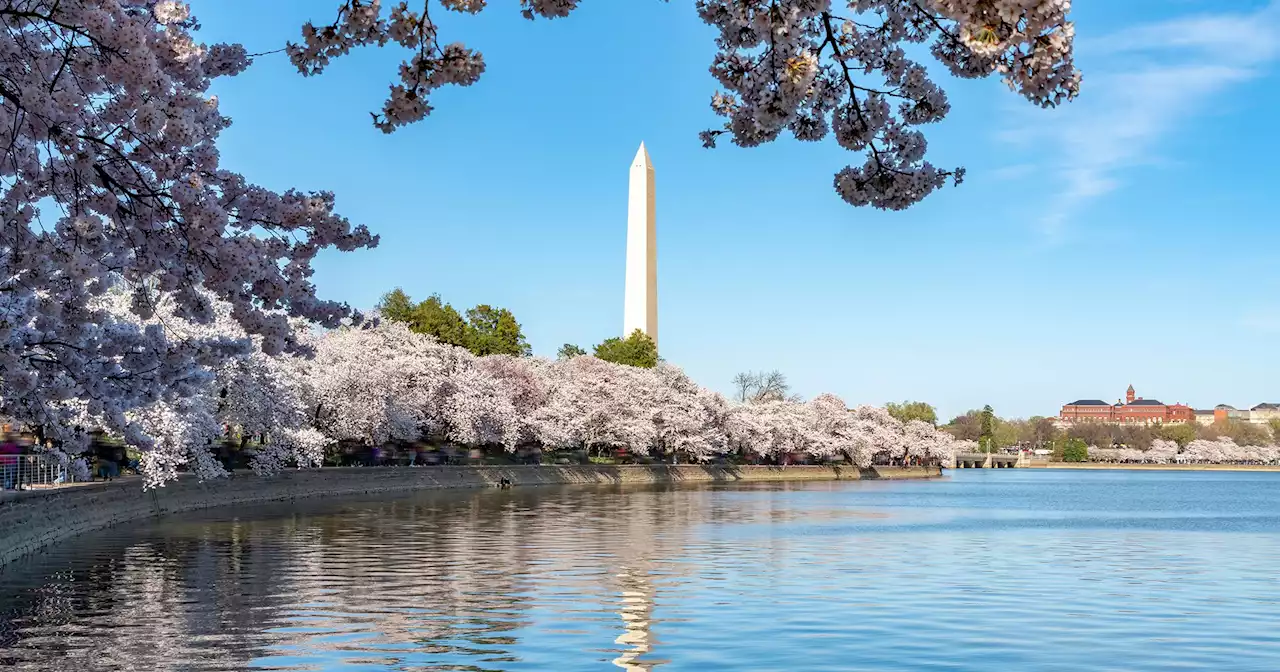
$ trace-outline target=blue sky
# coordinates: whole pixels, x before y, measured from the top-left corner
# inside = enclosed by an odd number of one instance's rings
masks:
[[[642,139],[656,167],[661,354],[708,387],[727,391],[735,371],[779,368],[805,397],[830,390],[852,404],[921,398],[947,416],[989,403],[1003,416],[1049,414],[1076,397],[1116,399],[1131,382],[1142,396],[1201,406],[1279,401],[1280,229],[1273,201],[1280,145],[1273,120],[1280,96],[1280,1],[1142,0],[1076,3],[1077,57],[1085,85],[1077,102],[1048,112],[1030,105],[996,80],[958,81],[933,68],[952,99],[952,114],[927,130],[932,162],[969,169],[966,181],[905,212],[889,213],[844,205],[831,186],[833,172],[860,160],[831,142],[802,144],[788,138],[757,149],[701,149],[696,132],[718,123],[709,108],[713,31],[698,20],[690,2],[590,0],[566,20],[526,22],[509,3],[496,3],[478,16],[446,16],[444,38],[483,50],[489,68],[478,84],[437,93],[429,119],[387,136],[370,126],[403,53],[396,48],[358,50],[315,79],[298,76],[283,55],[263,56],[246,73],[217,85],[220,105],[235,123],[222,137],[223,164],[270,188],[332,189],[342,213],[382,234],[377,250],[321,256],[316,279],[323,295],[366,308],[396,285],[418,298],[437,292],[460,309],[484,302],[512,309],[537,354],[551,356],[566,341],[588,346],[621,332],[627,169]],[[329,0],[193,0],[204,41],[241,41],[251,52],[271,50],[296,36],[305,19],[328,20],[337,4]]]

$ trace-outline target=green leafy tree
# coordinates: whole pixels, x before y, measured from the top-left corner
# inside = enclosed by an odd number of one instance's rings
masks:
[[[644,368],[652,368],[656,366],[658,361],[658,356],[656,344],[650,337],[637,328],[625,339],[615,337],[606,340],[594,348],[595,356],[605,361]]]
[[[433,294],[416,307],[410,326],[415,332],[430,335],[447,344],[470,348],[469,328],[465,320],[450,304],[443,302],[439,294]]]
[[[1195,424],[1191,423],[1176,423],[1174,424],[1167,424],[1162,426],[1156,430],[1157,437],[1166,440],[1170,440],[1176,442],[1180,448],[1184,448],[1187,444],[1196,439],[1197,433]]]
[[[994,442],[995,416],[991,405],[985,405],[981,411],[980,420],[980,425],[979,444],[985,452],[992,452],[994,449]]]
[[[522,356],[530,354],[530,348],[515,317],[509,310],[482,304],[468,311],[465,318],[436,293],[416,305],[402,289],[397,288],[384,295],[377,306],[385,318],[406,324],[416,333],[431,335],[444,343],[467,348],[476,355],[505,354]]]
[[[901,403],[886,403],[886,408],[892,417],[904,423],[914,420],[920,420],[936,426],[937,422],[936,410],[929,404],[922,402],[905,401]]]
[[[377,307],[384,317],[393,321],[405,323],[415,333],[432,335],[442,342],[458,346],[467,346],[468,342],[467,324],[460,314],[448,304],[443,302],[438,294],[434,294],[424,301],[416,304],[402,289],[398,288],[383,296]]]
[[[1062,458],[1064,462],[1080,463],[1088,461],[1088,449],[1083,440],[1074,438],[1066,440],[1062,453]]]
[[[400,287],[384,294],[377,306],[377,308],[384,318],[396,322],[410,323],[413,318],[413,314],[416,307],[411,298]]]
[[[586,351],[574,344],[565,343],[559,350],[557,354],[559,359],[569,359],[578,356],[587,355]]]
[[[531,350],[522,333],[521,327],[509,310],[482,304],[467,311],[467,346],[477,356],[504,354],[518,356],[528,356]]]
[[[1020,441],[1021,429],[1025,422],[1021,420],[1005,420],[995,417],[993,431],[990,444],[993,449],[1019,445]]]

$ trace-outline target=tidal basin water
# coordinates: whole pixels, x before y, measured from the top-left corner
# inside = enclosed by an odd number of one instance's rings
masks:
[[[804,483],[641,488],[576,487],[430,493],[401,498],[351,499],[215,511],[98,532],[0,570],[0,666],[29,670],[661,670],[1280,670],[1280,473],[962,470],[941,481]]]

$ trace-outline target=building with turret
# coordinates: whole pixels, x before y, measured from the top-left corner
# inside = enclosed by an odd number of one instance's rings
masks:
[[[1098,399],[1081,399],[1065,405],[1061,408],[1059,420],[1066,423],[1085,422],[1096,422],[1122,424],[1162,424],[1196,422],[1195,411],[1188,405],[1177,403],[1170,405],[1157,400],[1150,400],[1137,396],[1134,388],[1131,384],[1126,391],[1123,402],[1118,399],[1114,404]]]

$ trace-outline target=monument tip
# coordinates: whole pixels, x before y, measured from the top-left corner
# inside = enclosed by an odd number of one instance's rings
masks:
[[[633,164],[639,164],[647,166],[651,166],[651,161],[644,143],[643,140],[639,146],[637,153],[633,160]]]

